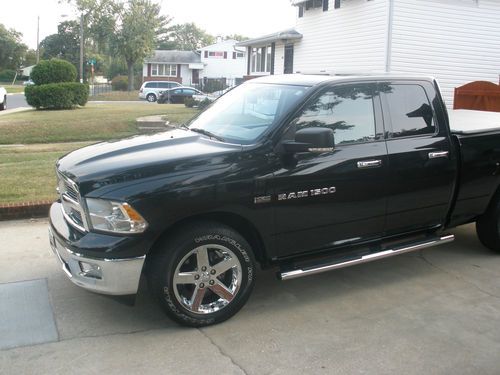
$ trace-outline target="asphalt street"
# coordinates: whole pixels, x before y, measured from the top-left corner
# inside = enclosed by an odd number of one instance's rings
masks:
[[[16,94],[8,95],[7,99],[8,109],[13,109],[21,107],[30,107],[27,103],[25,98],[24,93],[20,93]]]
[[[36,299],[38,308],[23,311],[20,302],[0,302],[0,344],[3,336],[4,347],[0,351],[0,373],[4,375],[16,374],[198,374],[483,374],[500,374],[500,256],[480,246],[472,224],[452,231],[458,237],[454,243],[314,276],[283,282],[277,281],[272,271],[259,272],[255,290],[247,305],[232,319],[219,325],[201,329],[191,329],[178,326],[163,315],[142,284],[136,307],[127,306],[109,298],[87,292],[75,286],[67,279],[49,248],[46,220],[0,222],[0,293],[9,301],[22,301],[28,305]],[[46,329],[39,336],[31,335],[38,344],[16,345],[23,336],[2,324],[9,317],[21,320],[20,316],[34,314],[41,320],[28,324],[28,329],[39,332],[40,328]]]

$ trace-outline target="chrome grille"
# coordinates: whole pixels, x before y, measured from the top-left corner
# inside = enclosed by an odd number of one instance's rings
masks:
[[[63,213],[69,224],[82,231],[86,231],[86,226],[84,213],[80,203],[80,196],[77,185],[72,181],[57,171],[58,185],[58,190],[61,200]]]

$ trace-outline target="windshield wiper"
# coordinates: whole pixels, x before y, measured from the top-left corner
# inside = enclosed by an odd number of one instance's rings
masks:
[[[204,129],[198,128],[187,128],[190,130],[207,136],[213,138],[222,142],[225,142],[225,139],[211,132]]]

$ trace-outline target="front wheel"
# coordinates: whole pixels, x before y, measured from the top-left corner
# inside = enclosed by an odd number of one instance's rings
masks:
[[[150,93],[150,94],[147,95],[146,98],[148,102],[155,102],[157,99],[155,94]]]
[[[157,249],[150,262],[149,283],[150,289],[157,298],[165,311],[172,319],[184,325],[198,327],[219,323],[231,317],[239,311],[249,298],[255,282],[255,262],[249,245],[245,239],[232,229],[223,225],[215,223],[200,223],[186,230],[171,242],[167,240],[164,245]]]
[[[484,214],[477,220],[476,225],[476,229],[478,237],[483,245],[492,250],[500,253],[500,200],[498,197],[490,206],[485,214]]]

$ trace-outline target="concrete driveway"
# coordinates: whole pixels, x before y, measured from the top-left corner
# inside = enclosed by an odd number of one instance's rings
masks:
[[[66,279],[49,249],[46,221],[0,222],[0,283],[34,280],[46,281],[49,301],[55,323],[56,336],[44,343],[0,350],[0,374],[68,374],[130,374],[338,374],[500,374],[500,257],[483,248],[476,238],[473,225],[454,230],[457,238],[454,243],[431,249],[306,278],[284,282],[276,281],[273,272],[260,272],[254,293],[246,307],[232,319],[220,325],[202,329],[190,329],[177,326],[162,314],[143,288],[135,307],[126,306],[108,298],[83,291]]]

